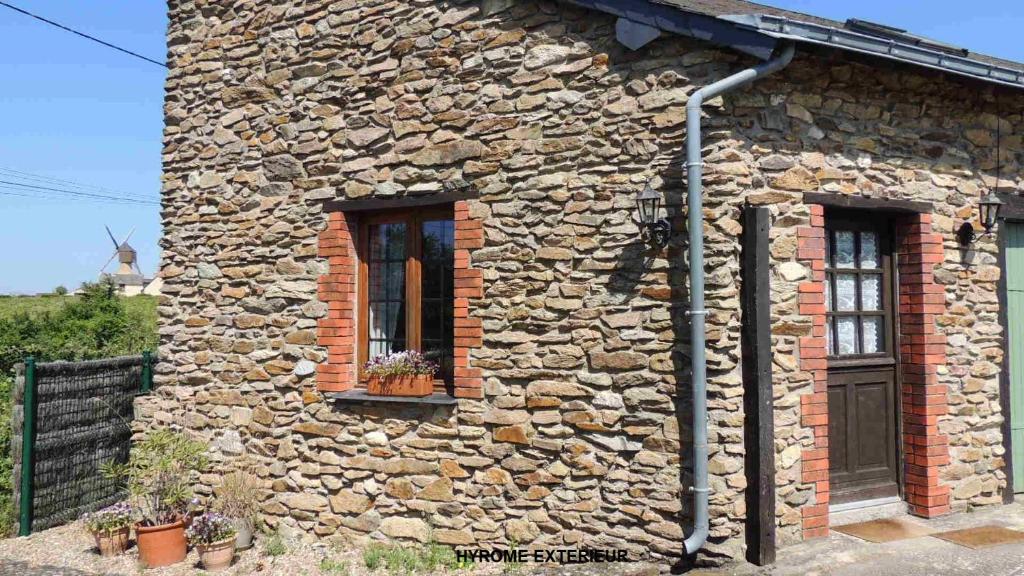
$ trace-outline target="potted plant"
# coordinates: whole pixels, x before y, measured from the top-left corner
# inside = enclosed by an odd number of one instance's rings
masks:
[[[133,518],[131,506],[127,503],[118,503],[96,511],[83,515],[82,520],[86,527],[95,538],[96,546],[102,556],[106,557],[118,555],[124,552],[128,546],[131,526]]]
[[[118,478],[126,485],[134,508],[142,519],[135,525],[137,543],[141,562],[148,567],[166,566],[183,560],[187,552],[185,530],[192,491],[192,477],[207,467],[206,444],[191,439],[182,433],[163,429],[151,432],[133,448],[126,464],[107,463],[103,472],[109,477]]]
[[[252,546],[253,533],[258,520],[260,493],[259,479],[253,474],[245,469],[225,475],[221,485],[216,491],[217,497],[213,504],[214,509],[229,519],[235,528],[237,533],[235,544],[236,550],[245,550]]]
[[[419,351],[402,351],[379,355],[367,361],[364,367],[364,373],[368,376],[367,391],[370,395],[420,397],[430,395],[433,390],[433,378],[438,368],[436,364],[427,360]]]
[[[231,566],[235,549],[236,530],[230,518],[219,513],[213,512],[207,512],[196,517],[187,531],[187,536],[189,543],[196,547],[204,569],[211,572],[225,569]]]

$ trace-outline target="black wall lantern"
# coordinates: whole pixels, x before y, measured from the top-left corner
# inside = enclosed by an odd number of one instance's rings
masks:
[[[646,231],[647,235],[651,242],[660,247],[666,246],[670,238],[670,224],[668,220],[660,217],[661,201],[661,196],[653,190],[648,182],[643,190],[636,198],[637,207],[640,223]]]
[[[996,226],[1002,202],[995,193],[991,192],[979,200],[979,212],[980,222],[984,230],[983,236],[991,233]],[[958,238],[961,245],[967,247],[977,238],[973,226],[970,222],[964,222],[958,232]]]

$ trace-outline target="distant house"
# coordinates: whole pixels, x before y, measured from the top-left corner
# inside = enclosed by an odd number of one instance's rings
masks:
[[[774,547],[822,536],[857,509],[931,516],[1009,501],[1024,484],[1021,346],[1024,215],[1021,200],[1024,67],[869,22],[837,22],[736,0],[395,2],[345,0],[283,3],[170,1],[163,205],[160,393],[140,413],[152,425],[181,424],[209,438],[224,461],[248,454],[272,493],[263,505],[269,521],[320,536],[442,542],[461,546],[590,547],[626,549],[632,557],[672,561],[697,548],[706,562],[745,556],[768,562]],[[442,361],[436,394],[416,404],[366,397],[360,366],[370,355],[399,349],[421,349]],[[637,200],[646,190],[661,202],[649,225],[641,222]],[[991,193],[1003,203],[991,234],[981,220],[994,206]],[[707,421],[707,485],[700,432]],[[698,91],[726,78],[743,86]],[[704,205],[690,214],[687,186]],[[705,496],[709,513],[707,543],[701,525]]]

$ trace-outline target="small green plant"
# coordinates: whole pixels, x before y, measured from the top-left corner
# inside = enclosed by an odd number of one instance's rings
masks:
[[[265,555],[273,557],[277,556],[281,556],[287,553],[288,550],[283,538],[279,532],[275,532],[266,542],[264,549]]]
[[[522,570],[523,566],[517,559],[515,554],[513,554],[513,559],[509,562],[503,564],[503,574],[519,574]],[[510,541],[510,550],[515,553],[518,549],[518,541],[514,539]]]
[[[342,561],[324,557],[319,564],[319,568],[322,573],[331,574],[336,574],[340,575],[349,573],[349,565],[347,561]]]
[[[377,570],[383,564],[383,560],[387,547],[380,544],[371,544],[363,550],[363,557],[364,563],[367,568],[371,570]]]

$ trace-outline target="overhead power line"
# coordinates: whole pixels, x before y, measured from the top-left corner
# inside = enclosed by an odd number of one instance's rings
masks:
[[[0,1],[0,5],[66,31],[100,44],[113,49],[156,65],[166,68],[168,67],[165,63],[155,60],[89,35],[48,19],[32,13],[3,1]]]
[[[47,198],[51,197],[55,194],[69,196],[86,199],[100,200],[112,203],[118,203],[144,205],[160,205],[159,201],[151,200],[147,200],[98,194],[52,187],[40,186],[5,180],[0,179],[0,187],[5,189],[18,191],[22,195],[31,195],[37,197]]]
[[[65,188],[74,188],[86,191],[114,196],[137,198],[137,199],[154,201],[159,200],[159,196],[150,194],[132,193],[104,187],[80,183],[75,181],[40,175],[4,167],[0,166],[0,177],[4,177],[15,180],[23,180],[28,182],[49,185],[55,185]]]

